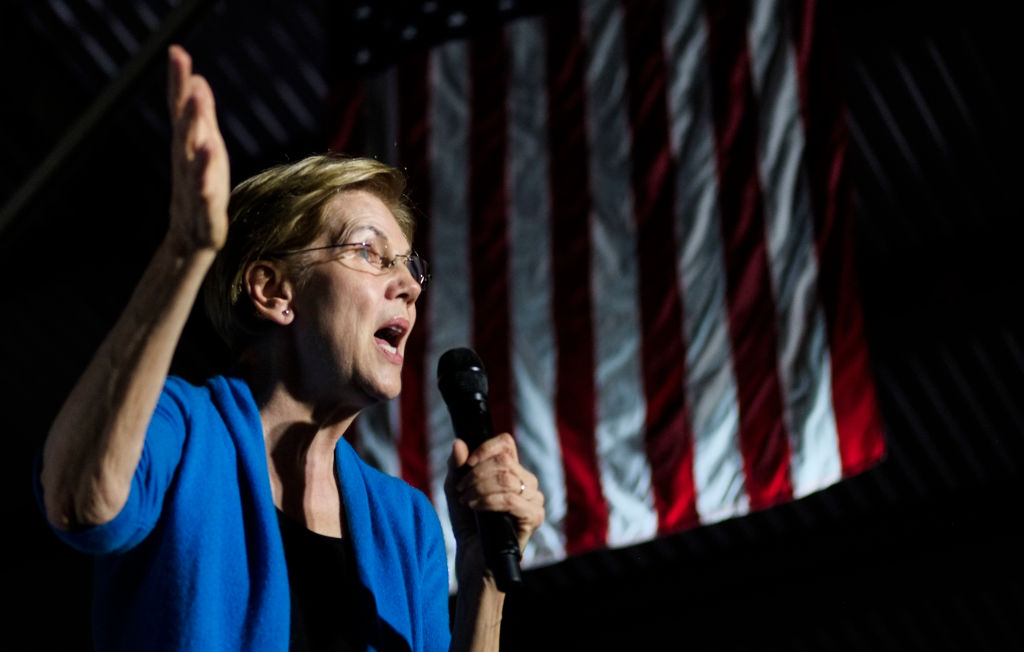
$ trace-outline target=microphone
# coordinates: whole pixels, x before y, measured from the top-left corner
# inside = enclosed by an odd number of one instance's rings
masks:
[[[482,361],[473,350],[466,348],[456,348],[448,351],[442,355],[438,363],[438,387],[448,408],[456,436],[465,441],[471,451],[495,435],[487,401],[488,384]],[[516,536],[516,528],[511,515],[503,512],[476,512],[478,529],[486,563],[494,575],[498,589],[506,593],[521,586],[523,582],[519,564],[521,554]]]

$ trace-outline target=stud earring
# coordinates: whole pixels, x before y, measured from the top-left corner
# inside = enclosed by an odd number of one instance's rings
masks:
[[[286,316],[290,315],[291,313],[290,309],[287,309],[287,308],[283,311],[283,315]]]

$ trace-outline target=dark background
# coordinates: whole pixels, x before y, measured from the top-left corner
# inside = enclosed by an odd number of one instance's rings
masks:
[[[887,432],[888,457],[878,468],[793,504],[627,549],[589,554],[527,573],[527,589],[506,603],[504,649],[881,650],[1024,650],[1024,540],[1018,532],[1024,452],[1024,333],[1018,307],[1021,297],[1022,78],[1019,29],[1008,3],[944,5],[845,1],[828,4],[853,137],[858,268],[872,360]],[[89,646],[90,561],[64,547],[49,533],[31,495],[32,462],[60,402],[126,301],[166,225],[168,137],[162,85],[165,46],[184,42],[215,89],[236,182],[267,165],[323,150],[330,137],[330,91],[404,50],[451,36],[442,18],[460,9],[470,18],[460,32],[540,9],[539,2],[381,2],[148,0],[109,2],[5,1],[0,18],[2,89],[0,212],[0,397],[10,455],[3,486],[8,608],[3,613],[6,637],[39,649],[81,649]],[[223,363],[224,354],[200,314],[191,321],[175,361],[175,372],[198,378]],[[402,40],[403,26],[419,25],[418,38]]]

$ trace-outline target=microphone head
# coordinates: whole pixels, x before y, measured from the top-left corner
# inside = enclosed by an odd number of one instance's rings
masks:
[[[438,386],[446,403],[451,403],[454,398],[461,396],[471,396],[475,394],[487,395],[488,389],[488,383],[483,364],[478,355],[471,348],[455,348],[444,353],[439,360],[437,372]]]

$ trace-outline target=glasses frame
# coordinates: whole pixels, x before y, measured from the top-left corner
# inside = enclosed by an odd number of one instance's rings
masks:
[[[426,260],[414,251],[408,254],[392,254],[388,262],[382,257],[379,265],[368,260],[366,261],[383,271],[393,270],[400,260],[404,259],[406,268],[414,280],[420,285],[421,289],[425,289],[430,281],[429,265]],[[280,252],[276,255],[293,255],[330,249],[349,248],[360,248],[366,250],[370,249],[373,243],[365,241],[340,243],[289,251]],[[413,261],[418,261],[423,273],[416,274],[410,264]]]

